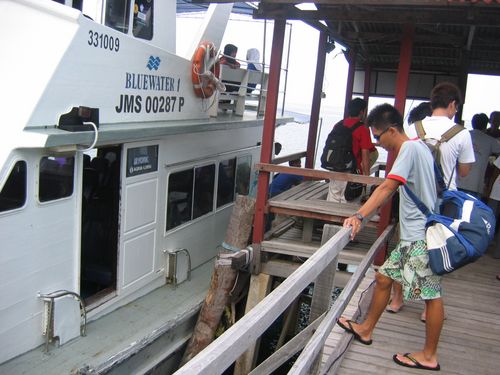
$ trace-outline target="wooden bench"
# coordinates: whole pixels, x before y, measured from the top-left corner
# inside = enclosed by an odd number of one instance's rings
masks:
[[[267,94],[268,74],[258,71],[239,68],[233,69],[225,65],[221,65],[220,81],[227,81],[236,83],[224,83],[227,88],[232,87],[238,87],[237,91],[218,93],[217,101],[218,105],[213,107],[224,109],[228,109],[233,110],[234,114],[242,116],[245,109],[246,102],[249,100],[258,101],[258,112],[263,114]],[[248,85],[255,85],[251,92],[247,92],[252,88]]]

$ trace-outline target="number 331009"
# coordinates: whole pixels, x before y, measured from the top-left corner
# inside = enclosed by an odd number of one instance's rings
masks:
[[[120,41],[118,37],[109,36],[109,35],[96,32],[92,30],[89,30],[89,34],[88,43],[89,46],[93,46],[97,48],[101,48],[106,49],[112,51],[118,52],[120,47]]]

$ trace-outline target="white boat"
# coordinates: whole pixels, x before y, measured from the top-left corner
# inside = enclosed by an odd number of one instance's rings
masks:
[[[77,2],[86,15],[70,6],[47,0],[0,0],[0,15],[2,90],[0,99],[2,122],[0,153],[0,373],[143,373],[158,365],[165,371],[177,360],[194,324],[195,316],[208,285],[214,257],[223,238],[236,194],[248,194],[253,165],[258,160],[263,119],[255,113],[238,116],[231,111],[217,113],[217,98],[199,99],[193,89],[191,60],[175,54],[176,1],[137,1],[99,0]],[[210,40],[219,48],[231,4],[209,10],[205,31],[199,40]]]

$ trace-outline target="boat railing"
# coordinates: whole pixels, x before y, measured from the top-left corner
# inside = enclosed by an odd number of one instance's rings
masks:
[[[251,347],[270,326],[295,300],[309,284],[315,281],[321,273],[333,265],[342,250],[350,240],[351,227],[342,228],[331,225],[325,225],[325,231],[337,232],[329,239],[308,259],[258,304],[216,340],[208,346],[189,362],[178,370],[175,374],[179,375],[196,373],[211,374],[217,374],[221,373],[240,357],[247,349]],[[372,246],[338,298],[325,314],[291,340],[258,367],[251,374],[268,374],[301,350],[304,349],[289,373],[296,374],[306,374],[314,364],[320,353],[328,334],[338,317],[342,314],[371,264],[377,251],[390,237],[394,230],[394,225],[390,225],[385,229]],[[372,217],[368,217],[362,222],[363,227]],[[314,326],[318,326],[317,332],[313,334]]]
[[[278,158],[274,158],[271,162],[271,164],[277,165],[280,164],[285,163],[289,161],[299,159],[306,156],[307,154],[306,150],[301,152],[299,152],[286,155],[283,156]]]
[[[219,93],[218,106],[223,109],[231,109],[237,115],[242,116],[245,109],[249,101],[257,101],[257,114],[263,114],[267,95],[267,86],[269,74],[262,71],[250,70],[242,68],[232,68],[225,65],[221,65],[221,73],[220,78],[226,87],[226,91]]]

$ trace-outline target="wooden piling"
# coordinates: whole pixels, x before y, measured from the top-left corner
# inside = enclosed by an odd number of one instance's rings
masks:
[[[210,287],[201,310],[192,336],[189,342],[181,362],[181,366],[185,364],[214,340],[216,330],[220,322],[225,306],[229,303],[231,291],[234,287],[238,270],[241,266],[246,264],[249,260],[245,253],[239,250],[244,249],[247,245],[251,230],[255,205],[255,200],[252,198],[238,195],[235,202],[223,245],[223,249],[220,253],[216,260],[214,271],[212,275]]]

